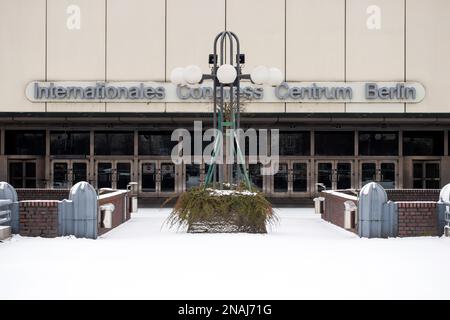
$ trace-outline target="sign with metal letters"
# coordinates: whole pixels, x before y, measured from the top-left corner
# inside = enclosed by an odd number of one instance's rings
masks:
[[[211,83],[205,82],[197,86],[177,85],[164,82],[113,82],[91,81],[33,81],[26,86],[26,97],[33,102],[110,102],[115,103],[144,102],[148,103],[155,102],[211,102],[213,98],[213,87]],[[247,102],[277,103],[281,102],[292,103],[328,103],[332,102],[353,103],[418,103],[425,97],[425,89],[419,82],[284,82],[275,87],[252,85],[242,86],[240,92],[240,98]],[[223,93],[226,99],[230,98],[230,91],[225,87]],[[217,90],[217,95],[221,95],[221,90]]]

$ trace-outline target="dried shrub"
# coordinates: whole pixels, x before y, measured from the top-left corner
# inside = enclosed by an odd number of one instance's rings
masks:
[[[276,222],[277,218],[270,203],[262,193],[255,191],[251,191],[239,189],[226,191],[200,187],[194,188],[181,194],[178,198],[174,207],[167,221],[170,227],[176,226],[181,227],[187,227],[187,231],[192,233],[201,232],[234,232],[267,233],[266,225]]]

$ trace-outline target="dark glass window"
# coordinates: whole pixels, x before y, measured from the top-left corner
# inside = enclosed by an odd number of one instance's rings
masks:
[[[178,142],[176,141],[171,141],[171,132],[139,132],[139,136],[138,149],[139,155],[160,155],[158,156],[170,155],[173,148]]]
[[[363,132],[359,132],[359,155],[371,155],[375,156],[392,155],[398,155],[398,132],[365,132],[361,131]]]
[[[345,155],[354,155],[354,132],[350,131],[315,131],[315,154],[318,155],[342,156]]]
[[[444,131],[404,131],[403,134],[403,155],[408,156],[420,155],[423,156],[432,155],[436,156],[443,155],[444,151]]]
[[[285,132],[280,131],[279,142],[279,155],[285,156],[296,155],[296,156],[301,155],[310,155],[310,132],[306,131],[283,131]]]
[[[90,136],[89,132],[74,132],[69,131],[65,132],[50,132],[50,155],[89,155],[90,151]]]
[[[13,130],[5,130],[5,153],[8,155],[45,155],[45,131],[41,131],[35,130],[36,131]]]
[[[134,151],[134,136],[133,132],[94,132],[94,151],[95,155],[133,155]]]

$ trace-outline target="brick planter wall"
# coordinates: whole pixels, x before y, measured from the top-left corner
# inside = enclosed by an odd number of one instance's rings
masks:
[[[324,207],[324,211],[322,214],[322,219],[323,219],[342,228],[346,227],[344,222],[345,218],[344,211],[345,213],[345,207],[344,202],[349,201],[354,202],[356,206],[358,206],[358,202],[356,197],[348,194],[337,192],[322,192],[321,196],[325,198]],[[353,229],[348,231],[358,232]]]
[[[428,201],[417,201],[415,202],[397,202],[398,208],[398,236],[401,237],[428,236],[440,236],[438,229],[438,224],[436,202]]]
[[[34,200],[30,200],[28,201],[21,201],[19,204],[19,215],[20,235],[25,236],[58,237],[58,205],[59,201],[53,200],[44,201]]]
[[[16,191],[18,195],[18,201],[31,200],[60,200],[67,199],[69,196],[70,189],[47,189],[25,188],[17,188]]]
[[[129,204],[128,197],[125,197],[130,193],[122,191],[116,191],[107,193],[103,195],[99,196],[98,205],[100,209],[101,205],[109,204],[109,203],[113,204],[115,208],[112,217],[112,229],[103,228],[99,220],[99,226],[98,231],[99,235],[103,234],[113,229],[123,223],[127,221],[131,218],[131,207]]]

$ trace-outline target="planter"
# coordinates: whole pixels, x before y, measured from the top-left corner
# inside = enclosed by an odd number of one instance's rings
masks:
[[[263,194],[255,191],[245,190],[224,190],[196,188],[188,191],[180,195],[168,220],[169,225],[186,228],[188,233],[267,233],[266,225],[275,221],[276,217],[270,203]]]

